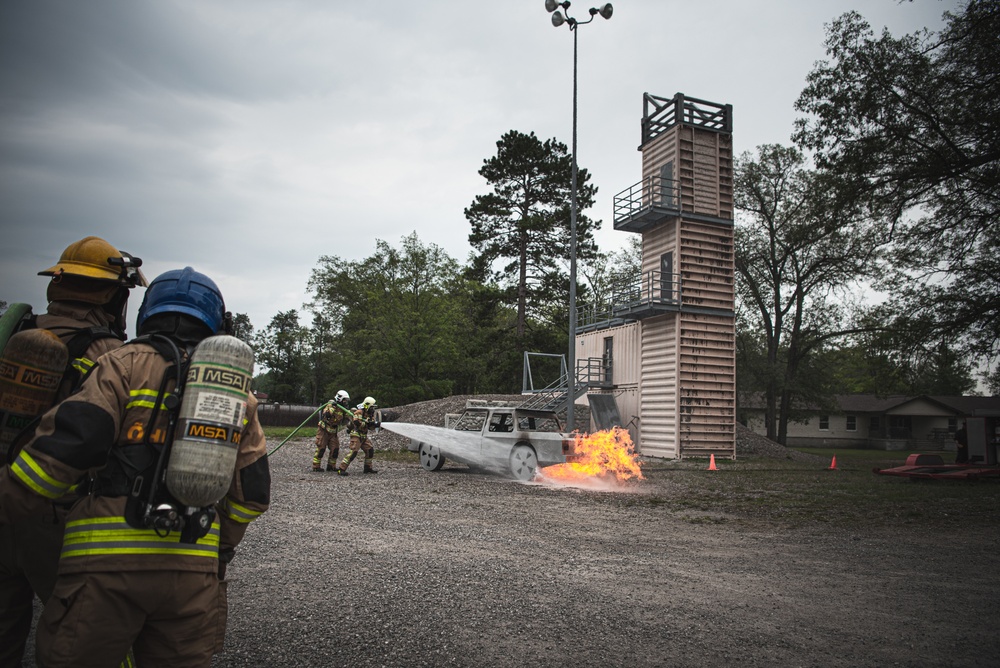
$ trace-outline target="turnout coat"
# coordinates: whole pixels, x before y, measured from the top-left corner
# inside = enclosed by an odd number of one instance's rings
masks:
[[[230,486],[224,498],[216,504],[216,518],[208,534],[193,543],[182,543],[177,530],[161,536],[152,528],[134,528],[125,521],[126,493],[124,487],[101,485],[102,476],[115,461],[155,461],[158,448],[166,440],[167,412],[156,400],[161,388],[173,389],[177,370],[152,345],[134,341],[101,357],[79,390],[43,416],[34,437],[0,476],[0,522],[20,517],[76,488],[85,495],[73,505],[67,518],[59,569],[61,573],[156,570],[218,572],[220,554],[226,563],[243,537],[248,524],[269,508],[270,478],[264,435],[256,415],[257,400],[248,393],[245,422]]]

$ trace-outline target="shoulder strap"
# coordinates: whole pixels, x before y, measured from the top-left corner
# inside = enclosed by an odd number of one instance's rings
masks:
[[[74,359],[82,357],[93,342],[103,339],[110,338],[121,340],[121,337],[105,326],[94,326],[79,330],[72,336],[66,344],[69,350],[70,358]]]
[[[69,353],[67,367],[63,376],[64,386],[68,387],[70,392],[75,392],[82,384],[84,379],[93,368],[95,360],[91,360],[86,357],[86,352],[94,341],[107,338],[114,338],[121,341],[119,336],[107,327],[99,326],[71,330],[71,335],[66,343]]]

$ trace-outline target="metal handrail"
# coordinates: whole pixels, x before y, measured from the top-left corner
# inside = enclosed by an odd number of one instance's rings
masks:
[[[612,291],[612,305],[623,307],[639,304],[681,304],[681,275],[677,273],[668,273],[655,270],[650,270],[633,280],[618,287],[616,291]]]
[[[669,305],[678,306],[682,303],[682,290],[681,275],[677,273],[667,273],[655,270],[651,270],[622,283],[613,285],[609,301],[599,305],[590,305],[578,307],[577,327],[584,328],[601,324],[609,324],[619,319],[625,314],[638,308]]]
[[[720,132],[732,133],[732,105],[725,105],[677,94],[672,98],[665,98],[645,93],[643,98],[642,141],[643,145],[678,123],[682,123]]]
[[[658,175],[648,177],[615,195],[613,202],[613,219],[615,224],[628,220],[643,211],[650,209],[655,206],[677,211],[681,211],[681,192],[679,181],[675,179],[668,179]]]
[[[607,385],[613,383],[613,361],[598,357],[577,360],[577,381],[585,383],[588,387],[598,385]]]

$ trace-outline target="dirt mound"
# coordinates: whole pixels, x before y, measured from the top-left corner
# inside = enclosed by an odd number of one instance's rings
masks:
[[[458,395],[442,399],[425,401],[384,410],[384,420],[436,426],[444,426],[446,413],[462,413],[469,399],[518,403],[524,400],[523,395]],[[785,447],[753,432],[740,424],[736,424],[736,451],[737,457],[749,455],[803,461],[816,459],[815,455],[805,454]],[[376,437],[379,447],[383,449],[402,450],[406,448],[409,439],[382,429]]]
[[[445,416],[450,413],[460,413],[464,411],[467,401],[471,399],[508,402],[518,404],[524,401],[525,396],[519,395],[458,395],[436,400],[430,400],[387,409],[383,409],[383,420],[389,422],[401,422],[444,427]],[[382,449],[399,450],[406,449],[410,439],[382,429],[375,437],[378,447]]]

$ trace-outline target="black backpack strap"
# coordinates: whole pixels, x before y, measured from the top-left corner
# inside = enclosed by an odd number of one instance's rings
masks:
[[[107,465],[100,471],[92,482],[91,493],[100,496],[123,496],[136,497],[143,496],[153,482],[162,452],[168,443],[153,443],[150,438],[163,412],[161,406],[175,415],[179,407],[166,398],[171,394],[165,389],[171,377],[184,378],[177,372],[177,364],[181,363],[181,375],[187,371],[183,361],[178,359],[178,349],[162,336],[148,335],[133,339],[125,345],[144,343],[151,346],[170,363],[165,370],[158,389],[156,402],[148,422],[144,427],[144,442],[111,448]],[[126,510],[127,521],[138,527],[142,520],[137,513],[142,513],[142,506],[132,501]]]

